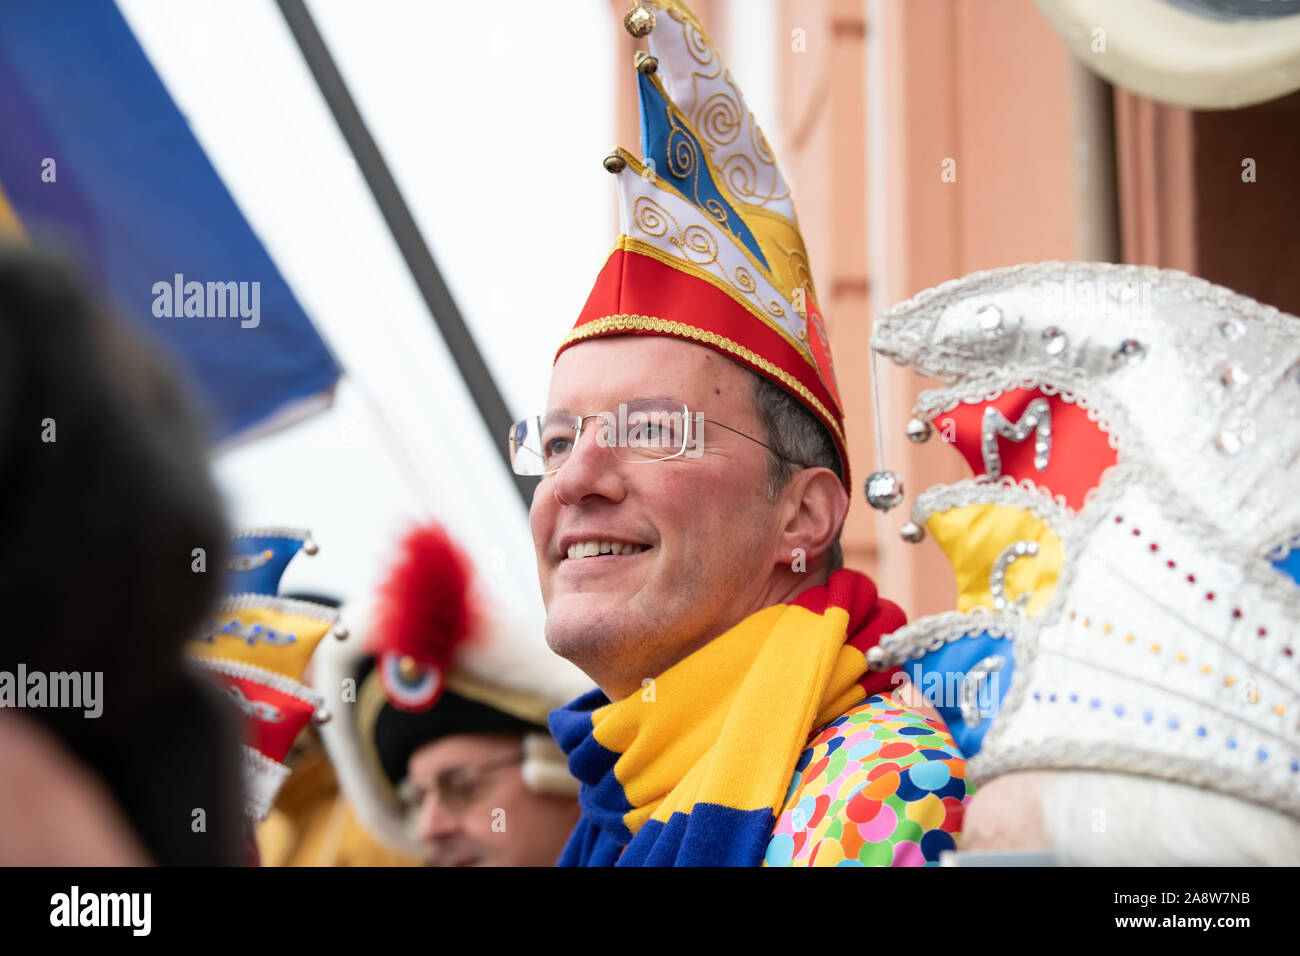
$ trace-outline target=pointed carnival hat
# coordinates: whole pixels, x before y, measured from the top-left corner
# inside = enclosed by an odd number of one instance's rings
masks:
[[[300,551],[314,555],[318,547],[305,529],[263,528],[242,531],[233,539],[224,582],[225,594],[188,648],[194,664],[228,697],[239,714],[244,733],[242,760],[244,804],[247,815],[258,821],[266,819],[280,789],[291,773],[286,761],[301,732],[312,722],[329,720],[322,696],[302,681],[318,645],[327,634],[346,637],[336,609],[316,602],[279,597],[280,580],[288,564]]]
[[[677,0],[646,0],[625,16],[624,24],[635,37],[648,37],[650,52],[636,55],[641,111],[641,159],[620,148],[605,158],[605,168],[618,179],[621,232],[575,325],[556,353],[597,336],[635,334],[665,335],[706,345],[782,386],[815,415],[833,437],[847,487],[849,479],[842,411],[824,322],[818,310],[810,268],[787,183],[729,71],[693,13]]]
[[[958,572],[959,609],[919,619],[883,639],[873,667],[902,666],[929,697],[936,677],[945,697],[939,704],[978,784],[1015,769],[1082,768],[1152,776],[1236,796],[1300,818],[1300,486],[1300,319],[1183,272],[1103,263],[1041,263],[980,272],[923,292],[879,318],[871,341],[875,350],[946,384],[920,395],[907,433],[916,441],[938,433],[970,463],[973,478],[928,489],[914,502],[909,541],[930,534]]]

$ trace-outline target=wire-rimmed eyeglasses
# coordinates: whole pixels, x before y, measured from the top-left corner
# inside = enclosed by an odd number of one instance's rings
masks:
[[[691,411],[684,402],[666,399],[637,399],[619,404],[616,410],[584,416],[561,410],[519,420],[511,428],[509,438],[510,459],[515,473],[522,476],[551,476],[561,468],[577,444],[587,421],[596,420],[602,425],[596,435],[597,443],[612,450],[617,459],[631,463],[647,463],[685,457],[698,457],[703,454],[702,423],[708,422],[756,443],[784,460],[793,461],[766,443],[744,432]]]

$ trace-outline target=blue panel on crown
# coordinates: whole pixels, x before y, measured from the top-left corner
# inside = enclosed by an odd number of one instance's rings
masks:
[[[938,710],[963,754],[971,758],[978,752],[1011,684],[1015,666],[1012,640],[1008,638],[992,636],[985,631],[946,644],[938,650],[902,665],[909,677],[931,704]],[[970,688],[966,688],[968,674],[977,666],[987,674],[982,680],[972,676]],[[961,704],[964,692],[970,695],[970,704],[964,716]],[[975,723],[970,725],[965,721],[968,714]]]
[[[671,110],[662,92],[647,75],[638,74],[640,92],[642,153],[644,162],[661,178],[675,187],[684,197],[702,210],[737,239],[766,269],[770,268],[754,236],[735,209],[724,199],[705,161],[705,148]]]
[[[1296,583],[1300,584],[1300,549],[1292,548],[1285,558],[1276,559],[1272,562],[1278,570],[1287,575]]]
[[[279,593],[280,580],[287,565],[302,547],[303,542],[300,538],[277,535],[240,536],[232,542],[228,571],[224,585],[225,594],[255,594],[275,596]]]

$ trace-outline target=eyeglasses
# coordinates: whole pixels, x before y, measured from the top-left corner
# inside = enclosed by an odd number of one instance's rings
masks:
[[[496,759],[473,767],[456,766],[443,769],[436,775],[432,789],[438,796],[439,804],[452,813],[461,814],[472,805],[487,779],[492,773],[524,762],[524,753],[520,751],[510,756]],[[414,815],[419,813],[426,790],[408,778],[401,794]]]
[[[520,420],[511,427],[509,439],[510,458],[514,472],[522,476],[550,476],[559,470],[577,445],[586,422],[593,419],[601,423],[595,439],[600,446],[610,448],[618,460],[635,464],[662,461],[681,457],[694,458],[703,455],[702,424],[708,422],[756,443],[784,460],[809,467],[782,454],[764,442],[732,427],[691,412],[685,403],[664,399],[640,399],[619,404],[616,412],[608,411],[586,416],[563,412],[553,412]]]

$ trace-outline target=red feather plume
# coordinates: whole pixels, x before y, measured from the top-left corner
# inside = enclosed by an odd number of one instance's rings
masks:
[[[379,590],[369,650],[377,656],[394,655],[410,657],[419,664],[445,673],[457,648],[476,628],[479,615],[471,594],[472,565],[468,558],[439,525],[431,523],[413,528],[401,542],[399,558]]]

